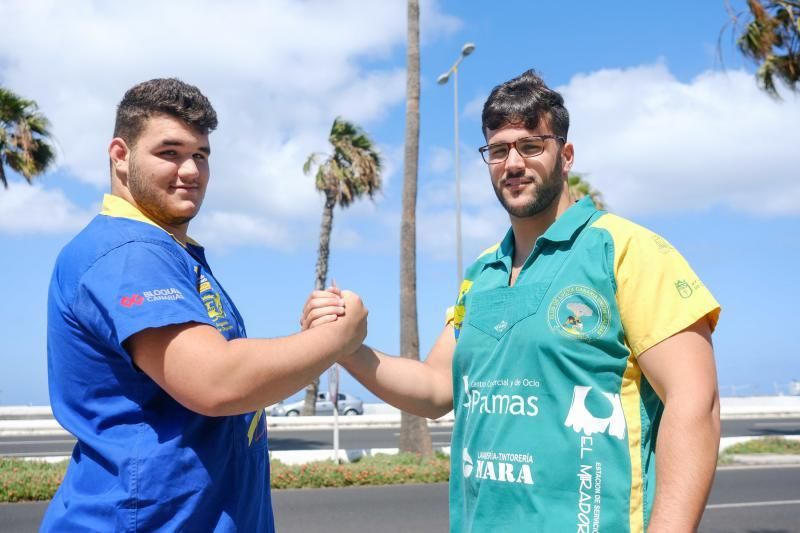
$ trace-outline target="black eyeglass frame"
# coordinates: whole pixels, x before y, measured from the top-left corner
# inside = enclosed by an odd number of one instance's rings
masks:
[[[483,146],[478,149],[481,154],[482,158],[487,165],[491,165],[505,162],[510,154],[512,146],[516,150],[519,155],[524,158],[530,158],[540,156],[544,151],[544,143],[542,146],[542,150],[535,154],[524,156],[517,148],[517,143],[523,141],[534,139],[541,139],[545,140],[550,139],[554,139],[566,144],[566,138],[562,136],[552,135],[536,135],[534,136],[530,136],[522,137],[512,142],[506,142],[494,143]],[[508,151],[505,158],[501,160],[492,162],[488,161],[486,153],[491,147],[505,145],[508,149]]]

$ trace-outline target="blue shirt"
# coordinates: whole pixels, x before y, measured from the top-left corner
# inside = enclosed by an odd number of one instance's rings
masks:
[[[208,267],[202,247],[192,241],[184,246],[120,197],[105,195],[103,212],[64,248],[58,257],[50,286],[48,308],[48,367],[51,405],[57,421],[78,439],[64,480],[49,507],[40,528],[44,531],[274,531],[269,488],[269,465],[264,410],[240,416],[212,417],[196,414],[180,404],[135,366],[123,343],[140,330],[184,323],[212,324],[229,340],[246,336],[242,318]]]

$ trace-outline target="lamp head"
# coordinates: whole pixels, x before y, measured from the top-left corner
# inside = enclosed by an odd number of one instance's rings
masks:
[[[467,42],[462,48],[461,54],[464,56],[467,56],[471,54],[475,49],[475,44],[470,42]]]
[[[438,77],[437,82],[438,84],[443,85],[447,83],[449,79],[450,73],[449,71]]]

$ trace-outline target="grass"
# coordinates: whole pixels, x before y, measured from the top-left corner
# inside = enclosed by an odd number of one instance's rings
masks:
[[[354,486],[444,482],[449,481],[449,456],[437,453],[432,459],[425,459],[412,454],[390,455],[379,455],[372,457],[365,457],[354,463],[337,464],[332,461],[322,461],[299,465],[287,465],[275,460],[271,461],[271,485],[273,489],[286,489]],[[45,500],[51,499],[63,479],[68,462],[52,463],[6,459],[0,459],[0,503]]]

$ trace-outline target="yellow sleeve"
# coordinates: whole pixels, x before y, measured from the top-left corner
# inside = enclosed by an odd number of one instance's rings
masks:
[[[688,327],[707,315],[712,332],[716,325],[721,309],[715,298],[696,275],[681,254],[664,239],[649,230],[614,215],[607,214],[596,221],[593,226],[606,229],[612,237],[614,246],[614,273],[617,289],[616,296],[626,340],[634,355],[638,356],[651,347]]]
[[[472,285],[472,281],[465,279],[461,284],[457,301],[455,305],[447,308],[445,325],[452,325],[456,331],[460,331],[465,314],[464,296],[470,289]]]
[[[449,325],[453,325],[455,317],[455,306],[451,306],[446,309],[445,324],[445,326]]]

